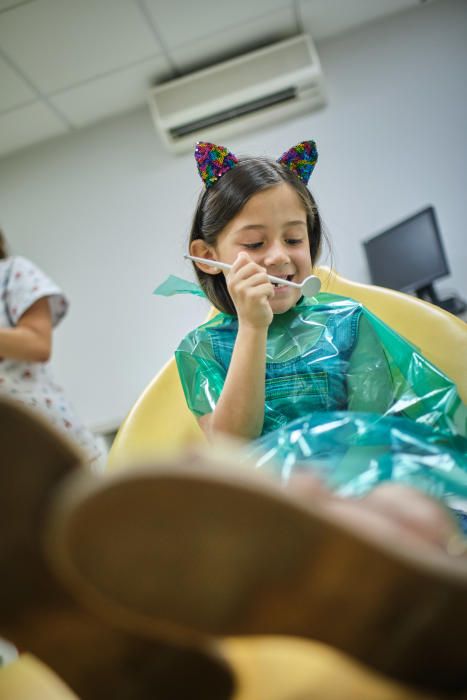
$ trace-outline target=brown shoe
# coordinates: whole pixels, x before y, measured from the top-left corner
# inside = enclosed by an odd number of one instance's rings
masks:
[[[52,572],[44,559],[41,540],[47,511],[57,492],[57,487],[65,477],[76,476],[94,481],[95,477],[80,466],[82,456],[70,444],[38,417],[17,404],[0,399],[0,558],[1,584],[0,607],[0,635],[14,643],[20,650],[34,654],[52,668],[82,700],[133,700],[155,698],[162,700],[186,700],[188,689],[190,698],[220,700],[230,698],[233,691],[232,672],[213,644],[185,638],[172,638],[168,641],[156,635],[153,628],[141,633],[135,629],[101,617],[78,604]],[[144,568],[131,574],[143,581]]]
[[[235,457],[214,457],[211,452],[196,458],[192,455],[113,475],[101,482],[73,479],[65,486],[49,525],[48,551],[56,571],[86,606],[113,620],[132,621],[143,630],[155,625],[161,630],[195,632],[204,635],[295,635],[320,640],[341,650],[384,674],[434,691],[467,689],[467,560],[449,556],[425,542],[381,537],[381,532],[368,531],[331,515],[318,502],[305,503],[284,491],[278,484],[235,463]]]

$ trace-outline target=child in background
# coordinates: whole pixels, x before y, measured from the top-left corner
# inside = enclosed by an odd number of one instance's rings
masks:
[[[102,466],[104,455],[91,431],[81,423],[60,387],[53,380],[48,363],[52,349],[52,330],[64,317],[68,308],[68,302],[57,285],[34,264],[26,258],[8,255],[5,238],[0,230],[0,393],[18,401],[42,413],[57,428],[83,449],[89,464],[95,468]]]

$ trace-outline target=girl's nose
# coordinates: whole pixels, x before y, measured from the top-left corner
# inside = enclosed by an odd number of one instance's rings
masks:
[[[290,258],[286,249],[282,244],[276,244],[269,247],[266,253],[264,260],[264,264],[267,266],[276,266],[285,264],[290,262]]]

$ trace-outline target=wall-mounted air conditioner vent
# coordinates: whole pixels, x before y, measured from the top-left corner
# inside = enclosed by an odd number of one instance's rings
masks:
[[[311,112],[325,104],[324,82],[318,56],[310,38],[306,34],[272,45],[152,88],[149,95],[149,101],[155,124],[165,143],[171,150],[178,152],[191,149],[196,141],[201,140],[219,142],[233,134],[267,125],[299,114]]]

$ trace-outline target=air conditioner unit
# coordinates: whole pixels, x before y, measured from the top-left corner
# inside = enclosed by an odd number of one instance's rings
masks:
[[[201,140],[221,143],[226,138],[237,133],[251,130],[304,113],[309,113],[324,105],[326,101],[323,76],[317,52],[309,36],[302,35],[282,41],[177,79],[156,86],[149,92],[149,103],[155,124],[164,142],[172,151],[181,152],[193,148],[194,143]]]

